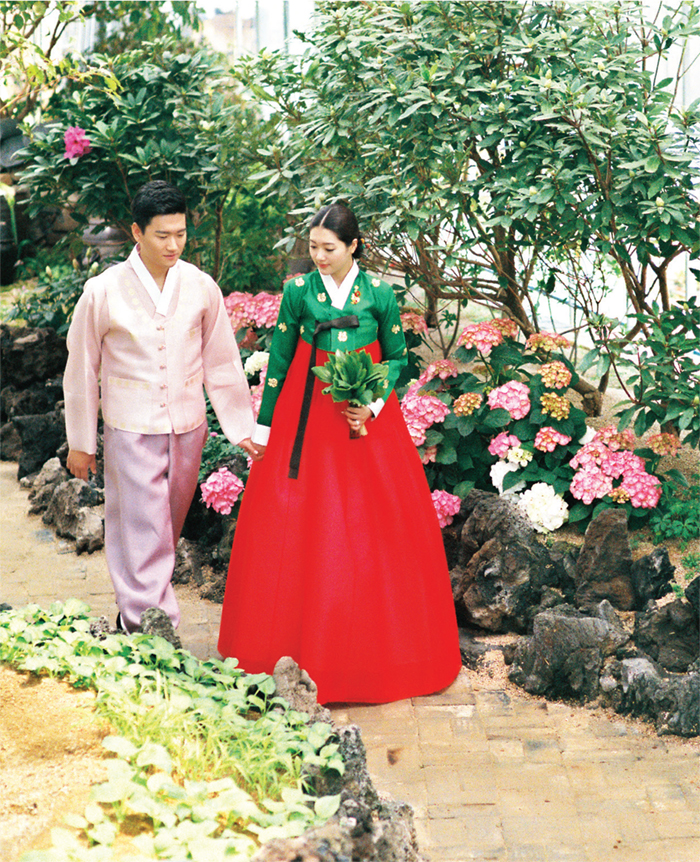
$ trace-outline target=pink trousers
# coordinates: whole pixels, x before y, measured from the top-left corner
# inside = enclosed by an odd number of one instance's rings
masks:
[[[145,435],[104,427],[105,497],[105,553],[122,622],[130,632],[139,626],[141,614],[149,607],[158,607],[166,612],[175,626],[179,625],[180,613],[171,583],[175,562],[175,549],[197,486],[202,449],[207,435],[206,421],[193,431],[182,434]]]

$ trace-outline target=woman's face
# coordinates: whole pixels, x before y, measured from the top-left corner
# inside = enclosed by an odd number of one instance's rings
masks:
[[[324,275],[331,275],[339,285],[352,267],[353,260],[352,256],[357,246],[357,238],[349,245],[344,244],[334,232],[321,226],[311,228],[309,242],[310,256],[320,272]]]

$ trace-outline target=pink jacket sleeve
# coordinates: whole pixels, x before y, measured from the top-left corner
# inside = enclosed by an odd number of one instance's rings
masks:
[[[67,439],[71,449],[96,454],[97,423],[99,406],[99,379],[101,362],[102,338],[108,327],[105,290],[97,279],[91,279],[86,283],[84,291],[76,306],[67,337],[67,343],[69,354],[63,380]]]

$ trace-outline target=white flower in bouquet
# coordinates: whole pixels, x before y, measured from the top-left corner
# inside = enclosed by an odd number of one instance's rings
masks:
[[[245,360],[244,370],[247,377],[252,377],[267,367],[269,360],[269,352],[263,351],[255,351]]]
[[[568,506],[564,499],[555,492],[553,487],[546,483],[540,482],[535,484],[519,495],[518,503],[538,532],[549,532],[560,528],[568,519]]]
[[[519,482],[504,491],[503,487],[503,483],[505,475],[519,469],[518,463],[512,463],[505,460],[499,460],[490,468],[490,475],[492,483],[500,495],[504,494],[515,493],[525,488],[525,482]]]

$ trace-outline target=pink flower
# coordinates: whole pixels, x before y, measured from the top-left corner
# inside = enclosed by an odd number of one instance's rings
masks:
[[[546,387],[558,389],[567,387],[571,381],[572,377],[571,373],[567,366],[562,362],[558,360],[542,365],[540,371],[542,379]]]
[[[638,508],[655,508],[659,501],[662,492],[660,480],[655,476],[649,474],[642,470],[626,473],[623,478],[620,487],[630,495],[630,501],[633,507]]]
[[[612,492],[613,488],[613,479],[599,470],[590,468],[580,470],[575,474],[570,486],[570,492],[576,499],[580,499],[586,505],[592,503],[594,499],[601,499]]]
[[[566,445],[571,441],[571,437],[563,434],[549,426],[545,426],[537,432],[534,442],[534,447],[539,450],[545,452],[553,452],[557,445]]]
[[[458,339],[457,346],[463,346],[468,349],[474,347],[485,357],[489,355],[493,347],[503,342],[503,334],[498,327],[491,322],[482,322],[475,324],[470,324],[465,327]]]
[[[234,505],[237,501],[244,488],[244,484],[241,479],[230,472],[227,467],[223,467],[210,475],[200,486],[203,502],[220,514],[230,514]]]
[[[501,432],[492,440],[488,447],[488,453],[499,458],[505,458],[511,448],[520,447],[520,441],[518,437],[514,435],[510,435],[505,432]]]
[[[419,312],[411,311],[403,311],[401,314],[401,320],[404,331],[411,331],[417,334],[427,333],[428,329],[425,319]]]
[[[263,328],[271,328],[275,326],[279,312],[282,295],[263,292],[255,294],[244,292],[233,292],[224,298],[224,303],[230,318],[232,326],[235,332],[244,327]]]
[[[571,408],[571,403],[566,397],[558,395],[554,393],[543,393],[541,397],[541,402],[542,412],[551,416],[555,419],[567,419]]]
[[[91,151],[91,145],[89,139],[87,138],[85,130],[79,127],[68,127],[64,134],[65,151],[64,158],[70,159],[77,158]]]
[[[442,490],[434,490],[431,495],[438,519],[441,528],[451,524],[455,515],[458,513],[461,507],[461,499],[457,496]]]
[[[416,446],[422,445],[425,441],[425,430],[435,423],[443,421],[450,411],[449,407],[434,395],[418,395],[418,388],[415,383],[401,400],[401,408],[410,434]]]
[[[458,369],[454,362],[448,359],[439,359],[429,365],[423,373],[419,376],[418,382],[421,386],[438,376],[443,381],[450,377],[455,377],[459,374]]]
[[[633,449],[635,446],[635,437],[631,429],[626,429],[622,432],[618,432],[615,426],[610,425],[598,430],[592,440],[602,442],[612,450],[625,449]]]
[[[492,390],[488,395],[488,403],[491,409],[502,408],[507,410],[510,414],[512,418],[516,420],[524,418],[529,412],[531,406],[529,398],[530,391],[526,384],[516,381],[510,381],[505,384]]]

